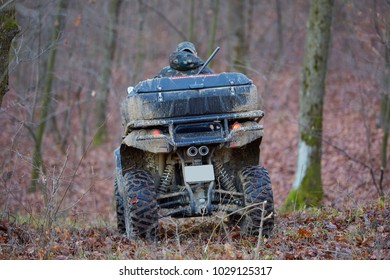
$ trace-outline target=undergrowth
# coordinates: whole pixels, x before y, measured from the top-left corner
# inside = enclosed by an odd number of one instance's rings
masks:
[[[0,223],[0,259],[157,259],[252,259],[256,257],[260,259],[390,259],[390,197],[385,200],[352,208],[338,209],[331,208],[307,209],[285,214],[276,214],[274,231],[272,235],[259,241],[257,236],[242,236],[238,227],[221,223],[222,216],[216,215],[211,217],[184,219],[161,219],[159,228],[157,243],[148,243],[143,240],[128,240],[122,235],[118,234],[113,223],[106,221],[93,222],[77,221],[70,219],[58,219],[53,226],[53,232],[42,226],[41,218],[15,215],[2,215]]]

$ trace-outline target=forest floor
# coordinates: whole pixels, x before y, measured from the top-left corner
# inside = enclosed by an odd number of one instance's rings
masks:
[[[23,110],[11,91],[4,100],[0,121],[1,132],[0,143],[1,171],[0,194],[0,259],[256,259],[390,259],[390,177],[389,167],[381,173],[380,152],[382,132],[376,126],[378,114],[378,98],[373,97],[375,88],[372,83],[349,75],[329,75],[323,122],[323,141],[322,174],[324,197],[321,209],[307,209],[287,214],[278,213],[278,208],[287,194],[293,181],[295,171],[298,123],[298,78],[296,74],[286,72],[266,81],[254,79],[265,100],[265,135],[261,148],[261,163],[268,168],[272,181],[276,211],[275,230],[269,239],[241,236],[238,228],[227,228],[223,222],[224,218],[218,215],[212,217],[180,220],[164,219],[160,222],[158,242],[151,245],[142,241],[130,241],[116,232],[113,190],[113,151],[120,141],[121,127],[117,108],[120,101],[112,100],[107,118],[110,131],[109,142],[97,148],[87,147],[86,152],[81,149],[80,120],[75,117],[71,125],[73,130],[65,153],[61,153],[50,133],[44,140],[45,175],[40,178],[39,191],[31,194],[27,190],[31,168],[31,138],[23,121]],[[382,187],[386,198],[382,203],[378,199],[378,191]]]
[[[238,227],[229,228],[223,223],[223,217],[217,215],[211,218],[194,218],[182,220],[166,219],[160,221],[158,239],[157,243],[148,243],[142,240],[132,241],[119,234],[113,226],[102,223],[98,225],[83,225],[79,222],[74,223],[69,219],[51,227],[42,228],[42,221],[16,222],[12,218],[0,220],[0,259],[155,259],[195,260],[228,259],[232,260],[275,259],[318,259],[343,260],[347,259],[364,260],[390,259],[390,220],[389,199],[383,202],[373,203],[357,208],[340,211],[330,208],[307,210],[286,214],[276,215],[275,232],[268,238],[259,238],[255,236],[241,236]]]

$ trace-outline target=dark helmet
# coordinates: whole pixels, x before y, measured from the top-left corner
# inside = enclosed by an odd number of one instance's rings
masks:
[[[186,41],[179,43],[176,48],[176,51],[179,52],[184,51],[189,52],[193,54],[197,54],[196,49],[193,43]]]

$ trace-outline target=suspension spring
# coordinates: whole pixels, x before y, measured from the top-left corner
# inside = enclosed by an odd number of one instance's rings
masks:
[[[179,199],[181,203],[181,205],[188,205],[190,202],[189,196],[187,195],[181,195]],[[185,189],[182,189],[182,191],[185,191]]]
[[[224,168],[222,162],[218,161],[217,160],[214,164],[215,168],[215,173],[216,173],[218,177],[217,177],[221,188],[224,190],[234,192],[236,191],[236,189],[230,177]]]
[[[167,193],[170,186],[172,182],[174,169],[174,165],[170,164],[167,164],[165,169],[161,177],[160,181],[160,185],[158,189],[158,194],[162,195]]]

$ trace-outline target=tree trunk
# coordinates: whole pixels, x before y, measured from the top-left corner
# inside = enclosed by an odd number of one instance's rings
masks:
[[[229,26],[230,34],[229,38],[230,52],[230,65],[231,71],[235,71],[247,74],[248,55],[248,51],[249,47],[248,40],[249,38],[246,33],[246,21],[247,17],[245,7],[245,1],[239,0],[229,0]]]
[[[300,209],[306,206],[313,207],[318,206],[323,196],[323,192],[321,178],[321,156],[322,122],[323,102],[325,91],[325,81],[327,66],[328,49],[330,41],[330,32],[331,28],[333,0],[311,0],[310,12],[305,44],[303,65],[300,89],[299,110],[299,121],[298,156],[294,183],[283,205],[282,210],[287,211],[296,209]]]
[[[3,98],[8,90],[8,74],[9,54],[9,50],[13,39],[19,31],[19,27],[16,22],[15,13],[15,9],[14,2],[10,2],[5,0],[0,0],[0,109],[1,107]]]
[[[190,3],[189,17],[188,26],[188,41],[193,41],[194,37],[195,12],[195,0],[191,0]]]
[[[138,0],[138,19],[137,28],[136,45],[135,66],[133,69],[134,74],[132,80],[134,85],[135,84],[139,82],[140,73],[142,70],[143,63],[145,59],[145,54],[144,33],[145,32],[144,28],[146,12],[146,8],[143,3],[142,0]]]
[[[102,54],[103,58],[101,79],[99,81],[99,85],[97,93],[96,120],[96,133],[93,142],[94,146],[98,146],[107,140],[106,111],[110,86],[111,70],[115,54],[117,33],[117,25],[119,17],[120,7],[122,3],[122,0],[110,0],[109,4],[108,12],[108,16],[106,28],[106,40],[104,48]]]
[[[383,76],[383,88],[381,96],[380,124],[384,132],[382,140],[381,163],[383,170],[385,170],[387,166],[387,154],[388,138],[388,134],[390,130],[390,79],[389,81],[390,73],[390,20],[384,24],[386,24],[383,36],[383,40],[385,49],[385,56],[384,54],[385,62],[385,66]]]
[[[215,41],[217,26],[218,21],[219,5],[220,1],[219,0],[216,0],[212,1],[212,8],[211,6],[212,13],[210,27],[209,32],[210,32],[209,36],[208,49],[208,55],[210,55],[213,51],[215,48]],[[212,68],[212,62],[211,60],[208,67]]]
[[[283,29],[282,14],[282,10],[280,0],[276,0],[275,5],[275,7],[277,15],[277,35],[278,39],[277,56],[276,63],[278,67],[279,67],[281,59],[283,52],[283,44],[284,46],[283,39]]]
[[[36,183],[40,173],[42,166],[42,160],[41,147],[47,119],[48,118],[50,102],[52,98],[52,88],[54,73],[56,54],[57,48],[55,44],[49,51],[49,56],[47,61],[46,70],[45,81],[43,93],[39,115],[38,124],[36,128],[34,137],[35,143],[32,156],[32,167],[31,180],[30,184],[29,191],[32,192],[36,190]],[[61,15],[62,11],[66,9],[68,2],[67,0],[61,0],[58,5],[58,9],[56,17],[54,19],[54,24],[52,35],[52,42],[57,42],[61,29],[64,25],[65,18]]]

